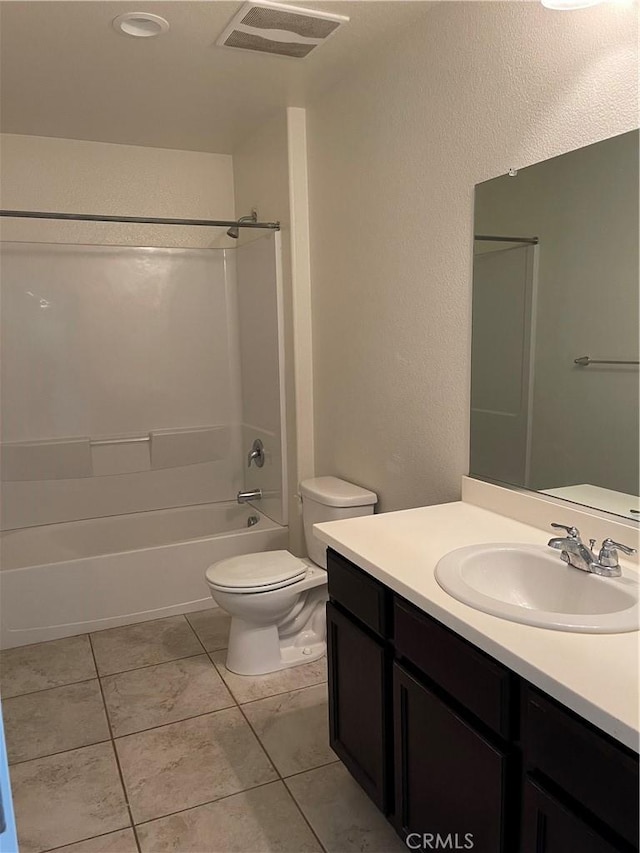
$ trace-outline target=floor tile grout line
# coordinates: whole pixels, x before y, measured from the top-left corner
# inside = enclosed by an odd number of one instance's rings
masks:
[[[207,652],[201,652],[199,651],[194,654],[184,656],[142,665],[130,669],[98,675],[99,678],[103,680],[133,672],[137,672],[141,670],[162,666],[166,664],[175,663],[186,660],[190,660],[197,657],[210,656]],[[223,649],[216,651],[225,651]]]
[[[205,653],[224,684],[236,705],[238,708],[240,704],[232,690],[223,677],[211,655],[220,651],[226,651],[228,647],[224,647],[221,649],[216,649],[211,651],[207,650],[203,641],[194,627],[191,623],[188,617],[188,614],[184,614],[187,622],[203,648]]]
[[[11,652],[18,649],[25,649],[54,642],[79,638],[85,636],[89,638],[94,634],[100,634],[107,631],[116,630],[120,628],[128,628],[134,625],[143,625],[148,623],[157,622],[181,616],[185,618],[194,633],[196,632],[187,617],[188,613],[177,613],[170,616],[161,616],[153,619],[113,626],[110,628],[104,628],[91,631],[86,631],[76,634],[72,634],[67,636],[55,637],[49,640],[40,640],[33,643],[28,643],[0,650],[0,662],[4,653]],[[204,610],[216,609],[218,608],[205,608]],[[189,611],[195,613],[205,611]],[[35,693],[40,691],[31,691]]]
[[[108,704],[105,697],[103,687],[101,683],[102,679],[90,679],[98,681],[102,700],[109,730],[109,737],[89,743],[71,747],[20,761],[12,762],[10,766],[26,763],[26,762],[61,754],[101,743],[112,742],[136,735],[145,733],[169,726],[217,713],[237,708],[242,711],[244,706],[253,704],[281,696],[304,691],[313,687],[317,687],[325,682],[322,682],[280,693],[267,696],[260,699],[252,700],[241,705],[236,700],[228,686],[220,676],[222,682],[230,696],[232,703],[219,708],[214,708],[174,720],[164,722],[141,729],[129,732],[121,733],[116,733],[113,728],[108,709]],[[242,715],[259,741],[262,748],[266,752],[258,735],[244,713]],[[267,754],[271,763],[273,763],[270,758]]]
[[[289,788],[286,784],[286,782],[283,778],[282,782],[293,803],[314,837],[317,841],[323,853],[328,853],[320,838],[317,834],[302,808]]]
[[[135,833],[135,826],[131,825],[96,835],[85,838],[75,842],[71,842],[71,845],[80,844],[84,843],[84,842],[107,837],[118,832],[122,832],[131,829]],[[69,846],[69,844],[64,844],[52,848],[48,848],[41,853],[54,853]]]
[[[133,824],[132,830],[133,829],[134,838],[138,851],[138,853],[142,853],[142,847],[137,829],[137,825]]]
[[[101,680],[98,679],[104,710],[110,735],[110,740],[115,761],[123,793],[131,827],[135,827],[133,815],[129,799],[129,795],[120,762],[116,746],[106,701]],[[91,635],[88,635],[89,639],[89,644],[96,668],[97,670],[97,663]],[[141,853],[140,847],[138,843],[137,835],[134,829],[134,835],[139,853]]]
[[[278,781],[280,781],[312,834],[322,849],[326,853],[325,849],[310,823],[299,806],[293,795],[286,784],[283,777],[274,761],[269,754],[266,748],[251,722],[243,710],[242,706],[238,705],[240,712],[254,735],[256,739],[278,776]]]
[[[295,687],[290,690],[283,693],[279,693],[270,695],[256,699],[253,699],[246,702],[238,703],[240,707],[243,707],[261,702],[287,694],[300,692],[321,686],[327,682],[325,680],[317,683],[306,685],[302,687]]]
[[[272,758],[249,720],[242,710],[242,706],[238,705],[238,708],[242,716],[255,738],[266,757],[269,763],[277,775],[279,780],[281,781],[282,777]]]
[[[205,645],[198,632],[191,622],[189,618],[189,614],[185,612],[184,616],[191,629],[197,638],[200,643],[206,654],[211,654],[215,652],[224,650],[228,647],[226,646],[221,649],[216,649],[208,650]],[[210,608],[207,610],[221,610],[221,608],[217,607],[215,608]],[[204,612],[202,611],[194,611],[197,612]]]
[[[323,853],[327,853],[326,849],[317,836],[297,802],[287,787],[283,778],[280,777],[266,782],[256,784],[248,788],[238,791],[182,809],[163,815],[152,818],[133,825],[134,831],[143,826],[190,811],[219,802],[275,784],[282,784],[285,790],[302,816],[306,825],[310,828],[310,830],[322,849]]]
[[[337,757],[333,760],[298,771],[295,772],[282,777],[282,781],[286,782],[291,779],[295,778],[306,773],[332,766],[334,764],[340,763],[341,760]]]
[[[177,723],[183,722],[220,711],[236,708],[238,704],[212,662],[212,666],[218,675],[229,696],[231,704],[211,709],[154,725],[145,728],[123,733],[115,733],[109,714],[108,706],[100,678],[89,679],[85,682],[75,682],[75,684],[94,681],[98,683],[109,732],[107,737],[58,750],[31,757],[9,762],[10,767],[41,759],[70,752],[87,747],[121,739],[129,736],[143,733]],[[47,690],[34,692],[36,693],[47,692]],[[22,694],[26,696],[35,694]],[[48,688],[54,690],[59,688]]]
[[[56,752],[47,753],[30,758],[12,762],[11,761],[7,764],[11,768],[19,766],[33,761],[37,761],[56,756],[64,755],[64,754],[110,742],[114,739],[109,735],[105,738],[76,746],[72,746],[65,749],[54,751]]]
[[[189,619],[187,613],[181,615],[183,615],[191,631],[194,635],[206,653],[208,653],[201,638]]]
[[[255,784],[248,788],[230,793],[214,799],[205,801],[182,809],[142,821],[134,825],[134,827],[141,827],[147,824],[167,818],[208,805],[226,800],[232,797],[247,793],[254,790],[282,782],[282,779],[279,778]]]
[[[89,639],[92,651],[94,655],[94,661],[99,678],[106,678],[112,676],[119,675],[125,672],[131,672],[172,662],[198,656],[203,653],[208,655],[209,653],[200,637],[188,618],[188,613],[182,613],[171,616],[140,622],[135,622],[99,631],[89,632],[86,635]],[[174,619],[179,616],[182,617],[190,630],[204,651],[174,658],[127,669],[116,672],[100,674],[97,661],[93,648],[92,639],[93,634],[99,634],[106,631],[130,628],[136,625],[144,625],[162,621],[166,619]],[[222,651],[225,647],[221,649],[215,649],[211,652]]]
[[[137,735],[150,732],[162,728],[197,719],[201,717],[207,716],[225,711],[234,710],[238,707],[234,701],[234,704],[225,706],[221,708],[205,711],[182,718],[177,720],[173,720],[143,729],[130,732],[123,734],[114,734],[112,737],[113,742]]]
[[[327,678],[323,677],[320,681],[300,687],[279,691],[275,693],[242,702],[236,699],[235,695],[231,686],[226,680],[218,665],[211,656],[214,653],[208,653],[209,656],[213,664],[218,671],[225,684],[236,700],[239,707],[259,701],[271,698],[304,689],[307,687],[313,687],[327,682]],[[249,676],[237,676],[240,677],[251,677]],[[225,650],[216,650],[220,652]]]
[[[95,656],[92,652],[92,656],[96,669],[96,673],[90,677],[54,685],[8,696],[3,694],[0,688],[0,696],[5,703],[10,700],[16,698],[33,695],[51,690],[83,683],[94,680],[108,678],[126,673],[174,662],[204,655],[209,657],[216,652],[225,651],[225,647],[220,649],[216,649],[211,652],[197,652],[196,654],[165,660],[111,673],[106,673],[102,674],[98,671]],[[80,635],[90,637],[90,634]],[[215,667],[215,663],[211,660],[212,663]]]
[[[244,719],[255,736],[270,762],[273,766],[273,762],[262,742],[260,737],[243,711],[244,706],[240,706],[234,703],[234,704],[215,709],[205,711],[182,718],[161,723],[147,728],[121,734],[114,733],[110,723],[109,727],[111,733],[109,738],[93,743],[58,751],[32,759],[27,759],[13,764],[21,764],[30,761],[48,757],[51,755],[57,755],[94,745],[101,743],[114,742],[135,736],[182,723],[191,721],[199,718],[237,709],[241,712]],[[319,767],[323,767],[337,762],[340,759],[336,757],[335,761],[331,761],[318,765],[284,776],[274,767],[279,777],[284,780]],[[273,698],[271,697],[264,697],[267,699]],[[277,694],[281,696],[287,694]],[[308,688],[300,688],[303,690]],[[254,700],[257,702],[262,700]]]
[[[231,687],[225,680],[217,662],[213,660],[213,655],[225,650],[225,648],[208,650],[194,627],[188,618],[188,614],[181,614],[203,650],[195,654],[156,663],[147,664],[118,672],[102,674],[99,671],[91,632],[74,636],[79,637],[86,636],[95,670],[94,676],[76,681],[44,688],[8,697],[8,699],[40,693],[59,688],[97,680],[109,733],[109,739],[79,746],[15,763],[20,764],[89,747],[95,745],[111,742],[129,818],[129,828],[133,830],[138,851],[142,850],[137,830],[138,826],[152,821],[158,820],[234,796],[277,782],[282,782],[287,793],[322,850],[326,849],[316,834],[305,814],[286,784],[286,780],[290,779],[311,771],[337,763],[339,759],[306,769],[284,776],[275,765],[260,738],[243,710],[243,705],[251,705],[258,702],[284,695],[303,691],[326,683],[326,679],[322,678],[317,682],[267,695],[241,703],[234,693]],[[129,800],[127,787],[122,770],[116,746],[116,740],[189,720],[231,709],[235,706],[240,710],[241,715],[256,739],[270,766],[275,774],[276,778],[240,791],[182,809],[168,815],[164,815],[136,824]],[[193,715],[138,731],[116,736],[113,730],[103,687],[103,680],[130,672],[201,656],[205,654],[219,676],[227,691],[230,699],[234,704]],[[90,838],[98,838],[112,833],[101,833]],[[125,827],[118,829],[110,832],[122,831]],[[125,628],[129,626],[115,626]],[[91,840],[87,838],[80,841]],[[59,848],[50,848],[54,850]]]
[[[18,649],[24,650],[35,646],[42,645],[54,642],[59,642],[65,640],[75,639],[84,636],[88,636],[89,632],[85,631],[80,633],[64,636],[51,638],[50,640],[41,640],[31,643],[27,643],[10,647],[10,648],[0,650],[0,660],[3,654],[9,653]]]
[[[100,677],[97,673],[89,678],[84,678],[76,681],[66,682],[30,691],[9,696],[3,695],[0,688],[0,696],[4,704],[13,699],[21,698],[25,696],[31,696],[51,690],[55,690],[60,688],[72,686],[84,683],[91,681],[96,680]]]
[[[199,651],[196,653],[159,661],[152,663],[146,664],[128,669],[111,672],[102,674],[98,673],[99,678],[104,679],[120,675],[131,672],[136,672],[143,669],[147,669],[156,666],[161,666],[164,664],[173,663],[178,661],[191,659],[195,657],[201,657],[203,654],[208,655],[208,653]]]

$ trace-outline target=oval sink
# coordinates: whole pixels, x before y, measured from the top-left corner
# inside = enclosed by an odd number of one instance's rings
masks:
[[[570,567],[559,559],[559,554],[543,546],[508,544],[471,545],[454,550],[443,557],[436,566],[435,577],[440,586],[454,598],[474,608],[508,620],[558,630],[594,633],[614,633],[634,631],[639,629],[639,586],[637,577],[624,570],[621,578],[605,578]]]

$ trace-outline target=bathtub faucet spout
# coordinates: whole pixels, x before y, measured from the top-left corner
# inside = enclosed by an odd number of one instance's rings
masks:
[[[237,502],[240,504],[260,499],[262,498],[262,489],[254,489],[256,490],[243,491],[239,491],[237,495]]]

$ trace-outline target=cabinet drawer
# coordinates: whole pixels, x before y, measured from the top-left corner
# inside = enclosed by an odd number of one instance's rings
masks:
[[[388,637],[389,609],[387,602],[390,595],[384,586],[339,554],[329,549],[327,557],[328,589],[330,598],[337,602],[365,625],[384,638]]]
[[[407,659],[447,693],[498,734],[506,738],[512,735],[511,712],[513,686],[512,675],[508,670],[442,625],[407,602],[396,597],[394,603],[394,640],[397,654]]]
[[[525,763],[528,769],[538,771],[554,782],[573,799],[587,809],[637,849],[638,841],[638,758],[595,729],[590,725],[531,687],[527,687],[524,694],[523,715],[523,747]]]

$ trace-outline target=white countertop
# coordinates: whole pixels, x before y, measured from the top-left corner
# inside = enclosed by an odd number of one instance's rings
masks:
[[[612,634],[575,633],[528,626],[489,615],[459,602],[443,590],[435,580],[434,569],[440,558],[453,549],[467,545],[496,542],[547,544],[549,532],[465,502],[444,504],[314,525],[314,532],[317,537],[397,593],[456,632],[536,686],[631,749],[638,751],[640,730],[638,684],[639,632]],[[624,573],[633,573],[631,566],[621,561]]]

